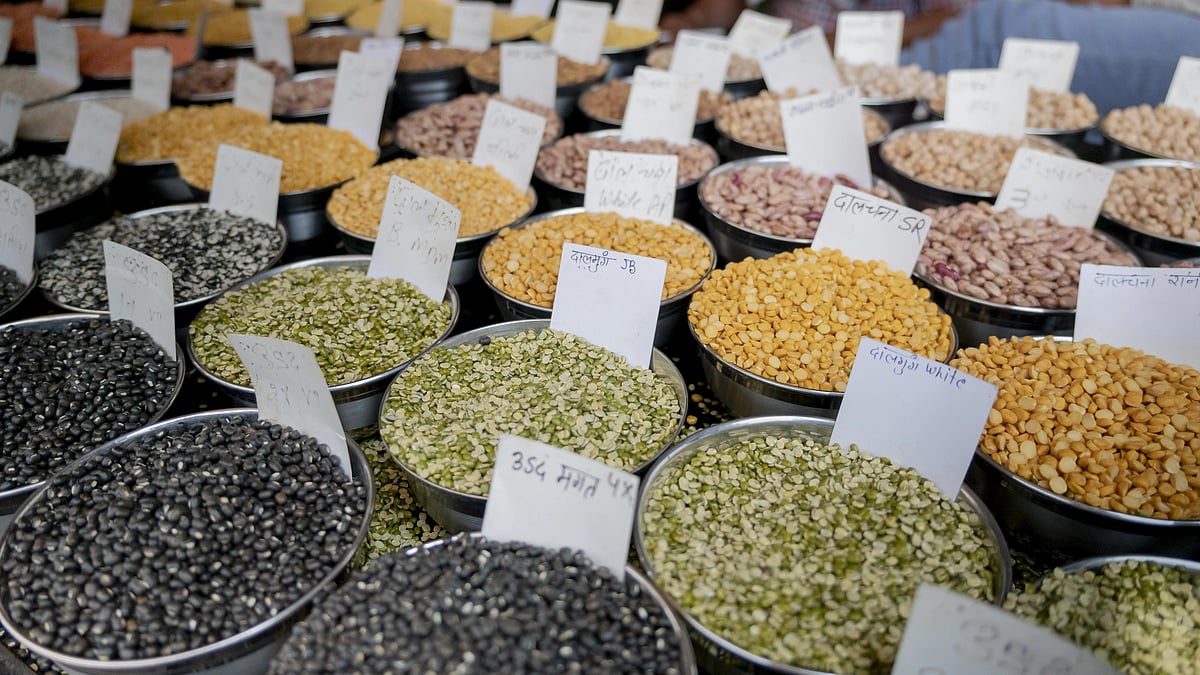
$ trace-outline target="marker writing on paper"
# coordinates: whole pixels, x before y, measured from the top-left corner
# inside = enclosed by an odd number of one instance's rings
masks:
[[[598,489],[600,482],[599,478],[585,471],[569,466],[565,463],[560,465],[561,471],[559,476],[556,480],[556,484],[562,484],[564,492],[575,490],[585,499],[593,497]]]
[[[884,203],[872,205],[867,201],[849,193],[843,193],[833,200],[832,206],[839,211],[855,215],[868,214],[883,222],[894,222],[900,211],[895,207]],[[926,216],[904,216],[897,225],[897,229],[906,232],[912,232],[919,242],[924,242],[930,219]]]
[[[293,407],[293,393],[296,397],[301,398],[306,405],[311,406],[317,401],[321,393],[314,389],[303,387],[297,387],[294,392],[292,387],[288,385],[282,385],[272,382],[267,384],[267,390],[265,393],[265,399],[272,401],[283,401],[287,407]]]
[[[1050,194],[1046,192],[1034,192],[1025,188],[1017,188],[1012,191],[1012,195],[1010,200],[1017,209],[1021,209],[1027,206],[1031,201],[1038,202],[1044,202],[1050,199]],[[1078,214],[1086,214],[1088,209],[1088,204],[1068,198],[1062,208],[1066,211]]]
[[[606,477],[606,482],[612,491],[613,498],[620,498],[632,503],[637,498],[637,489],[638,485],[634,482],[621,477],[619,473],[613,472]]]
[[[419,236],[414,238],[410,248],[412,252],[423,253],[422,263],[437,265],[443,264],[450,257],[448,253],[440,250],[430,241]]]
[[[589,167],[589,171],[594,171],[597,179],[608,179],[611,175],[616,178],[624,180],[634,179],[641,180],[659,180],[667,175],[667,169],[657,163],[650,166],[635,164],[623,164],[615,158],[607,158],[597,162],[594,167]]]
[[[536,475],[540,481],[544,482],[546,477],[545,466],[545,461],[533,455],[525,456],[521,451],[513,451],[513,461],[511,468],[513,471],[523,473],[527,475]]]
[[[816,109],[831,109],[843,103],[850,98],[850,94],[846,91],[839,90],[817,99],[811,99],[800,102],[789,104],[788,109],[788,114],[804,114]]]
[[[1000,631],[994,624],[978,619],[964,619],[960,624],[954,651],[962,656],[982,665],[993,665],[998,669],[1003,669],[1013,673],[1033,675],[1084,675],[1076,672],[1072,664],[1061,656],[1042,663],[1037,654],[1027,645],[1012,639],[1005,640],[1000,637]],[[941,668],[925,667],[918,671],[921,675],[954,675]]]
[[[298,371],[299,365],[296,361],[296,356],[294,352],[270,349],[260,343],[255,343],[248,345],[253,356],[253,364],[248,364],[256,367],[261,366],[281,370]]]
[[[1169,285],[1175,287],[1183,287],[1200,288],[1200,272],[1181,272],[1169,274],[1167,280]]]
[[[597,205],[600,210],[612,210],[616,211],[628,209],[641,209],[643,204],[643,196],[635,189],[608,188],[600,190]],[[646,213],[652,216],[665,216],[673,210],[674,206],[673,199],[666,199],[659,195],[654,195],[647,206]]]
[[[614,259],[609,257],[610,252],[606,250],[598,254],[572,249],[571,251],[570,260],[575,263],[578,269],[585,269],[592,273],[596,273],[602,268],[607,267],[608,263]],[[636,274],[636,260],[626,257],[620,257],[622,264],[620,269],[631,274]]]
[[[1098,286],[1116,288],[1124,287],[1135,288],[1139,287],[1146,288],[1153,288],[1155,285],[1155,280],[1151,275],[1135,274],[1096,273],[1092,282]]]
[[[117,301],[117,305],[125,310],[127,314],[132,314],[140,306],[136,296],[130,296],[121,291]],[[148,308],[146,318],[152,321],[158,321],[164,318],[164,312],[154,308]]]
[[[894,366],[893,372],[897,375],[916,370],[918,366],[918,362],[905,352],[894,350],[885,345],[873,347],[868,353],[874,360],[882,361],[886,364]]]

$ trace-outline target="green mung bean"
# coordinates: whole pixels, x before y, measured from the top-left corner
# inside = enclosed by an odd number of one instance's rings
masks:
[[[189,328],[198,363],[223,380],[244,386],[251,386],[249,376],[225,335],[237,333],[290,340],[312,348],[330,386],[367,379],[396,367],[429,347],[449,329],[451,312],[449,302],[433,302],[406,280],[387,278],[367,278],[365,271],[346,267],[327,269],[313,266],[291,269],[227,294],[205,308]]]
[[[373,515],[368,534],[353,563],[354,568],[360,568],[381,556],[398,551],[403,551],[449,535],[425,512],[410,493],[406,477],[389,455],[381,439],[377,436],[359,443],[369,462],[376,487],[376,497]]]
[[[780,662],[822,671],[875,675],[889,673],[915,591],[921,582],[934,583],[983,600],[992,596],[992,546],[980,519],[969,507],[944,497],[932,482],[890,460],[797,437],[761,435],[723,449],[700,450],[650,483],[647,507],[641,519],[645,549],[657,582],[701,624],[751,653]]]
[[[679,401],[670,384],[647,369],[631,367],[624,358],[570,334],[548,329],[492,338],[453,348],[436,348],[400,373],[385,404],[380,433],[392,452],[415,473],[439,485],[472,495],[487,495],[499,435],[508,433],[547,443],[627,471],[635,470],[673,440],[680,419]]]

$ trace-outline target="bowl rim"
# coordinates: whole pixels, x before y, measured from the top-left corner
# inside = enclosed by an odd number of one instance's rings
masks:
[[[78,91],[56,98],[33,104],[23,109],[22,116],[26,113],[37,114],[38,108],[72,102],[96,101],[122,99],[135,100],[131,89],[108,89],[106,90]],[[18,133],[15,140],[40,144],[69,142],[70,136],[65,137],[36,137],[22,136]],[[147,107],[153,104],[146,103]]]
[[[1084,126],[1072,128],[1049,128],[1026,126],[1023,131],[1026,136],[1060,136],[1081,135],[1094,128],[1098,127],[1105,116],[1097,114],[1096,119]],[[925,105],[932,118],[930,121],[944,121],[944,109],[940,111],[934,108],[932,104],[933,98],[921,97],[917,100]],[[1065,92],[1069,94],[1084,92]]]
[[[102,181],[95,186],[64,201],[35,211],[35,220],[40,217],[74,205],[106,189],[114,179],[116,172],[115,162],[104,177]],[[53,155],[27,155],[26,157],[42,157],[69,166],[73,166],[66,163],[66,154],[55,154]],[[40,224],[36,227],[39,231],[46,228]],[[90,169],[82,169],[82,167],[74,167],[93,173]],[[24,157],[11,160],[15,162],[26,158]]]
[[[632,84],[633,76],[627,76],[594,83],[582,92],[577,107],[580,113],[590,120],[605,124],[613,125],[619,129],[623,123],[623,119],[606,118],[594,114],[587,110],[583,103],[584,97],[593,92],[617,83]],[[695,119],[694,126],[715,123],[716,112],[711,117]],[[725,93],[723,89],[718,92],[710,92],[719,96]],[[701,89],[701,98],[706,91]]]
[[[712,145],[693,136],[689,140],[688,145],[702,148],[710,152],[713,159],[713,166],[696,178],[682,183],[677,182],[675,189],[677,196],[681,192],[694,187],[701,182],[706,175],[720,166],[720,155]],[[570,138],[580,137],[587,138],[620,137],[621,128],[609,128],[577,133],[563,136],[539,149],[539,160],[542,152],[549,150],[558,143]],[[535,159],[533,177],[549,186],[561,191],[581,196],[585,195],[585,189],[573,188],[562,185],[546,178]],[[679,156],[674,153],[660,153],[664,156],[671,155]],[[676,144],[666,143],[673,146]]]
[[[608,55],[602,54],[596,65],[597,69],[601,63],[605,66],[605,70],[577,82],[565,83],[556,82],[555,87],[556,94],[561,91],[575,89],[583,90],[598,82],[602,82],[607,79],[609,70],[612,66],[612,62]],[[473,82],[483,83],[491,87],[500,87],[499,77],[494,81],[479,76],[469,71],[469,67],[471,63],[484,57],[497,47],[494,46],[483,52],[476,52],[462,67],[469,80]],[[472,88],[478,91],[478,87]]]
[[[1103,115],[1095,125],[1104,140],[1122,149],[1141,155],[1140,159],[1156,159],[1186,161],[1196,162],[1200,160],[1189,160],[1179,157],[1170,156],[1134,145],[1111,134],[1105,124],[1113,113],[1123,110],[1128,110],[1128,108],[1114,109]]]
[[[457,158],[423,153],[408,145],[401,138],[399,132],[400,126],[405,120],[413,118],[419,113],[423,113],[427,115],[440,114],[442,106],[448,105],[461,98],[485,95],[491,98],[501,98],[500,92],[472,92],[462,94],[449,101],[434,104],[408,112],[390,125],[395,133],[392,143],[402,151],[411,154],[417,158],[455,159],[459,161],[470,161],[470,158]],[[562,137],[565,127],[564,121],[552,105],[548,108],[553,115],[553,120],[558,121],[558,132],[549,142],[539,146],[539,151]],[[551,120],[547,120],[548,126]]]
[[[1196,172],[1200,176],[1200,161],[1192,161],[1177,159],[1155,158],[1143,158],[1112,161],[1101,165],[1113,169],[1119,174],[1122,170],[1149,167],[1172,168],[1185,168]],[[1200,252],[1200,240],[1189,240],[1174,236],[1152,233],[1117,217],[1102,207],[1099,215],[1117,227],[1126,229],[1148,238],[1195,248]]]
[[[1113,555],[1095,556],[1074,561],[1057,567],[1067,574],[1074,574],[1089,571],[1093,571],[1111,564],[1126,562],[1144,562],[1157,564],[1162,566],[1186,570],[1200,579],[1200,561],[1161,555],[1147,554],[1117,554]],[[1034,582],[1039,585],[1054,574],[1053,568]]]

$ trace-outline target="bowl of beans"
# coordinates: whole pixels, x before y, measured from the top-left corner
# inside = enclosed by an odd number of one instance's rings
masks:
[[[235,92],[237,68],[237,60],[200,61],[175,75],[172,81],[171,99],[178,105],[213,104],[233,101]],[[268,70],[273,74],[277,83],[289,79],[293,74],[276,61],[255,62],[255,65]]]
[[[102,32],[97,25],[79,25],[75,27],[79,58],[79,72],[85,78],[102,83],[104,87],[129,86],[133,70],[133,53],[135,49],[146,48],[166,49],[171,55],[173,68],[178,69],[193,63],[197,58],[196,42],[194,38],[171,32],[132,32],[122,37],[112,36]]]
[[[622,126],[632,86],[632,77],[593,85],[578,99],[578,108],[587,120],[588,130],[618,129]],[[731,97],[724,92],[712,92],[701,89],[698,102],[693,136],[710,144],[716,142],[715,117],[720,106],[731,101]]]
[[[298,71],[315,70],[336,70],[341,51],[357,52],[364,37],[370,37],[370,33],[347,27],[326,27],[309,31],[291,38],[293,61]]]
[[[22,112],[17,131],[17,139],[29,154],[52,155],[65,154],[80,107],[86,101],[98,102],[122,114],[122,123],[127,124],[150,116],[160,111],[153,104],[133,97],[130,90],[91,92],[72,94],[62,98],[27,107]]]
[[[931,218],[931,227],[914,269],[916,279],[931,290],[934,301],[954,318],[956,329],[963,343],[972,345],[986,342],[990,336],[1070,335],[1074,327],[1080,268],[1084,264],[1140,266],[1142,261],[1130,249],[1110,235],[1091,229],[1064,225],[1052,217],[1025,218],[1012,209],[998,210],[986,201],[925,210]]]
[[[436,42],[406,43],[398,66],[391,120],[434,104],[446,102],[471,91],[464,66],[478,53],[468,50],[448,47]]]
[[[201,39],[202,43],[203,58],[210,59],[249,57],[253,55],[253,37],[247,8],[208,16],[204,23],[204,34]],[[302,14],[286,16],[287,29],[290,35],[298,35],[308,28],[308,19]],[[195,22],[189,25],[186,34],[195,38],[200,28],[199,22]]]
[[[700,667],[708,673],[815,675],[888,672],[899,647],[909,604],[921,583],[935,583],[984,602],[1003,604],[1012,580],[1011,561],[1005,540],[987,507],[965,486],[953,497],[942,493],[932,481],[864,448],[829,445],[833,421],[811,417],[777,416],[734,420],[705,429],[676,443],[645,478],[635,517],[635,544],[642,569],[679,609],[690,631]]]
[[[520,222],[531,214],[537,206],[536,192],[531,188],[524,191],[490,167],[478,167],[466,161],[440,158],[396,159],[369,169],[335,191],[326,208],[327,218],[340,235],[348,251],[355,253],[368,253],[373,250],[391,176],[397,176],[420,186],[454,205],[462,214],[450,272],[450,284],[461,285],[473,280],[478,271],[478,258],[483,248],[502,228]]]
[[[20,66],[0,66],[0,91],[10,92],[22,97],[25,105],[30,106],[64,96],[73,92],[79,88],[79,83],[67,83],[39,73],[35,66]]]
[[[700,349],[702,370],[717,398],[737,416],[800,414],[831,418],[837,415],[861,337],[869,337],[944,363],[954,354],[958,340],[950,317],[932,301],[929,290],[919,286],[906,274],[888,269],[882,261],[853,261],[836,250],[804,248],[788,251],[766,259],[747,258],[716,270],[693,296],[688,311],[688,329]]]
[[[427,23],[431,5],[437,0],[412,0],[402,3],[401,9],[402,13],[398,34],[404,38],[421,36]],[[345,18],[345,24],[352,29],[372,33],[376,30],[381,16],[384,3],[373,1],[354,10]]]
[[[441,157],[468,161],[472,159],[488,101],[492,99],[543,116],[546,121],[542,138],[542,145],[549,144],[562,135],[564,123],[553,109],[533,103],[524,99],[507,99],[496,94],[476,93],[462,95],[447,103],[435,104],[424,109],[412,112],[400,119],[396,124],[395,143],[402,151],[412,156]]]
[[[601,53],[607,60],[609,78],[619,78],[631,76],[636,66],[644,64],[651,50],[657,43],[661,34],[657,29],[646,29],[627,26],[610,21],[607,25],[602,45]],[[551,20],[530,33],[533,40],[546,44],[552,44],[556,22]]]
[[[1105,155],[1112,160],[1148,158],[1177,159],[1200,163],[1200,115],[1184,108],[1162,104],[1155,106],[1144,104],[1128,108],[1111,110],[1101,121],[1099,129],[1105,141]]]
[[[355,430],[374,426],[386,386],[401,368],[450,335],[459,317],[459,297],[449,285],[443,299],[435,302],[403,279],[366,277],[370,256],[330,256],[272,268],[238,284],[204,308],[190,326],[187,353],[201,375],[213,383],[228,398],[242,404],[255,402],[255,394],[248,374],[226,337],[229,332],[291,340],[311,348],[323,370],[344,429]]]
[[[595,64],[587,64],[575,61],[558,55],[555,103],[555,110],[562,119],[567,120],[574,110],[577,102],[584,91],[605,78],[608,67],[607,57],[603,57]],[[472,90],[477,92],[498,93],[500,84],[500,48],[494,47],[483,53],[475,55],[466,65],[466,72]]]
[[[1196,460],[1200,445],[1200,372],[1188,366],[1173,364],[1135,349],[1085,341],[1026,336],[1004,340],[992,338],[985,344],[961,350],[950,365],[1000,387],[966,480],[996,514],[1007,534],[1031,552],[1048,545],[1061,559],[1124,553],[1148,553],[1196,559],[1200,552],[1200,465]]]
[[[276,83],[272,105],[272,118],[282,122],[306,122],[323,125],[328,119],[332,104],[337,75],[337,70],[312,70],[300,73],[286,81]]]
[[[588,153],[593,150],[654,154],[673,154],[679,158],[676,176],[677,185],[674,206],[675,217],[688,221],[698,216],[698,199],[694,188],[706,174],[718,165],[718,155],[711,145],[697,139],[691,139],[687,145],[676,145],[657,139],[622,141],[620,129],[608,129],[567,136],[542,149],[536,160],[533,177],[548,209],[560,209],[582,206],[587,182]]]
[[[1025,134],[1032,136],[1041,136],[1054,141],[1074,151],[1083,149],[1084,137],[1100,120],[1098,109],[1086,94],[1048,91],[1030,87],[1028,99]],[[941,78],[936,95],[927,101],[931,116],[935,119],[943,119],[945,110],[945,79]]]
[[[701,181],[698,192],[707,227],[720,258],[735,261],[746,257],[767,258],[782,252],[811,245],[832,189],[837,184],[860,190],[864,189],[845,175],[822,176],[791,166],[786,155],[766,155],[728,162],[716,168]],[[896,190],[877,178],[869,191],[878,196],[904,205],[903,199]]]
[[[481,277],[496,301],[501,316],[507,320],[551,318],[563,244],[567,242],[666,260],[667,268],[653,344],[660,347],[669,343],[684,315],[690,298],[715,268],[716,254],[711,242],[697,229],[678,218],[669,225],[621,216],[614,213],[590,213],[579,207],[540,214],[502,231],[485,246],[479,260]],[[610,264],[606,260],[580,254],[571,258],[575,264],[589,267]]]
[[[862,105],[881,114],[893,129],[911,124],[918,101],[933,97],[938,90],[939,84],[944,87],[944,77],[923,69],[914,64],[903,66],[868,63],[854,64],[839,60],[835,65],[844,84],[858,86]]]
[[[735,53],[731,53],[725,76],[724,90],[731,98],[735,100],[752,96],[765,89],[765,84],[760,67],[756,59]],[[661,70],[669,70],[674,52],[674,46],[662,46],[654,49],[647,57],[646,65]]]
[[[369,466],[359,446],[347,438],[349,465],[344,471],[327,446],[291,428],[258,419],[258,411],[241,409],[206,412],[163,421],[111,441],[58,472],[25,504],[0,542],[7,582],[0,592],[0,621],[17,642],[66,671],[91,675],[164,672],[265,672],[291,627],[344,573],[368,531],[375,493]],[[100,504],[115,516],[96,522],[95,505]],[[92,561],[116,560],[97,571]],[[264,572],[264,560],[271,560],[272,572]],[[116,599],[130,593],[127,603]]]
[[[1098,227],[1129,245],[1151,266],[1200,255],[1200,163],[1178,160],[1144,159],[1113,162],[1106,165],[1116,171],[1098,221]]]
[[[74,232],[107,218],[111,212],[108,188],[115,174],[115,169],[103,174],[68,164],[63,156],[30,155],[0,164],[0,179],[25,191],[34,200],[36,233],[35,240],[35,259],[41,260],[67,240]]]
[[[550,329],[548,319],[500,323],[451,337],[401,371],[390,385],[379,413],[380,433],[390,453],[406,475],[414,496],[438,523],[451,532],[479,530],[484,514],[500,433],[546,439],[555,446],[642,476],[674,441],[684,422],[688,398],[686,382],[668,356],[654,349],[649,367],[631,365],[621,356],[574,335]]]
[[[21,281],[15,270],[4,265],[0,265],[0,324],[7,323],[6,316],[15,315],[15,311],[25,300],[37,286],[39,280],[36,265],[28,281]]]

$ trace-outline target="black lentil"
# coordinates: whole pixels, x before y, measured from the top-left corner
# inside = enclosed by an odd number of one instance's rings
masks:
[[[315,673],[384,672],[439,673],[493,672],[518,673],[679,673],[680,645],[664,610],[633,580],[622,580],[591,564],[582,554],[568,550],[553,551],[516,543],[489,542],[478,537],[449,539],[444,545],[420,549],[409,556],[395,554],[379,558],[315,608],[309,619],[298,625],[274,662],[271,673]]]
[[[5,266],[0,265],[0,312],[6,311],[26,287],[26,284],[22,283],[17,276],[15,271]]]
[[[0,432],[4,449],[0,455],[0,491],[37,483],[91,449],[145,425],[162,412],[175,387],[178,367],[146,333],[126,321],[82,317],[61,325],[40,327],[10,326],[0,329]]]
[[[35,642],[63,653],[101,660],[124,660],[177,654],[235,635],[279,613],[311,589],[348,555],[367,507],[363,482],[345,477],[325,446],[299,432],[276,424],[230,415],[192,422],[120,444],[52,478],[40,499],[10,527],[7,555],[0,564],[4,577],[3,598],[13,622]]]
[[[73,166],[55,158],[31,155],[0,165],[0,179],[21,188],[32,197],[37,213],[59,206],[100,186],[107,180],[107,176],[85,169]]]
[[[127,246],[163,262],[172,271],[175,302],[181,303],[218,293],[269,267],[283,250],[285,236],[277,226],[226,212],[203,208],[162,213],[135,218],[120,216],[76,234],[62,247],[54,251],[41,264],[40,287],[64,304],[95,311],[106,311],[108,307],[103,242],[107,239]]]

